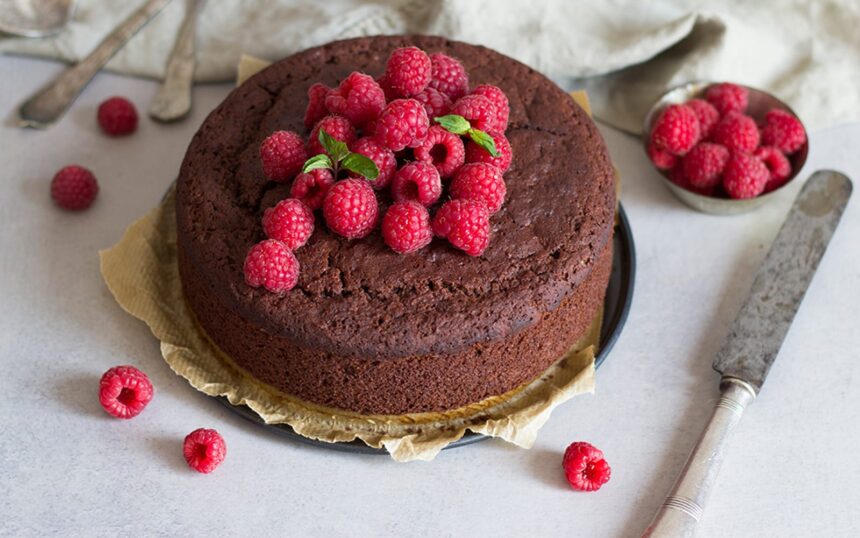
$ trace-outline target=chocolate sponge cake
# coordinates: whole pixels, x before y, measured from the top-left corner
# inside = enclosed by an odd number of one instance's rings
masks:
[[[290,395],[321,405],[364,414],[395,414],[452,409],[512,390],[540,375],[584,334],[602,303],[610,272],[615,203],[614,174],[605,145],[594,123],[572,99],[549,80],[523,64],[488,49],[436,37],[398,36],[350,39],[307,50],[273,64],[237,88],[209,116],[191,142],[182,166],[177,189],[178,256],[185,297],[201,326],[220,349],[254,377]],[[507,196],[503,206],[492,218],[492,241],[481,257],[469,257],[439,239],[413,254],[399,255],[386,246],[378,229],[362,240],[349,240],[331,233],[319,219],[308,244],[294,252],[302,268],[297,286],[282,296],[245,285],[242,261],[251,246],[265,238],[260,223],[264,210],[289,196],[289,185],[265,181],[259,158],[260,143],[272,132],[283,129],[308,134],[303,124],[308,87],[317,81],[334,87],[353,70],[379,76],[392,49],[412,45],[458,58],[467,69],[472,87],[486,82],[501,87],[510,100],[510,123],[507,132],[515,158],[505,177]]]

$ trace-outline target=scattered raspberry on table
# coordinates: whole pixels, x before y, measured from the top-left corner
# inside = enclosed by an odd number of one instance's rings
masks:
[[[128,100],[122,97],[116,96],[108,99],[101,103],[98,108],[97,115],[98,122],[103,132],[110,136],[122,136],[131,134],[136,130],[138,122],[138,114],[133,104]]]
[[[227,450],[223,437],[214,429],[200,428],[189,433],[185,438],[183,445],[183,455],[189,467],[203,474],[207,474],[215,470],[225,459]]]
[[[51,181],[51,197],[58,206],[64,209],[75,211],[84,210],[91,206],[99,191],[98,183],[92,172],[85,168],[77,165],[70,165],[64,167],[57,172]]]
[[[591,444],[584,442],[575,442],[568,446],[564,454],[562,465],[567,480],[573,489],[580,491],[596,491],[609,481],[611,474],[611,469],[602,452]]]
[[[102,375],[99,385],[99,402],[106,412],[117,418],[128,419],[135,417],[143,410],[152,399],[154,392],[152,384],[145,373],[130,365],[112,367]]]

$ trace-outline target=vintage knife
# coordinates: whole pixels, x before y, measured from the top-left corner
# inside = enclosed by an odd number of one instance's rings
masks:
[[[729,435],[738,423],[746,407],[757,395],[778,352],[808,286],[842,215],[852,190],[851,181],[843,174],[833,171],[817,171],[806,183],[795,201],[766,258],[756,275],[750,293],[733,323],[726,341],[714,360],[713,368],[722,374],[720,386],[721,394],[711,418],[689,458],[671,493],[666,499],[642,537],[692,537],[707,497],[716,480]]]

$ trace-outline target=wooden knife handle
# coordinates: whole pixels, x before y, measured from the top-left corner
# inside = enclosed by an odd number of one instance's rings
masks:
[[[642,538],[667,538],[690,537],[694,535],[697,523],[703,513],[705,502],[715,482],[719,471],[730,434],[739,422],[747,405],[755,399],[756,393],[752,386],[738,378],[724,377],[721,383],[721,394],[710,420],[689,457],[672,491],[663,504],[644,533]]]

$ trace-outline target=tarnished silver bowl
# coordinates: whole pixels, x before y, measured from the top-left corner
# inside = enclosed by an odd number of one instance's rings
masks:
[[[808,154],[808,135],[807,142],[796,152],[788,157],[792,167],[792,174],[783,185],[772,191],[753,198],[740,200],[702,195],[683,188],[670,180],[667,171],[657,169],[666,186],[682,201],[693,208],[707,213],[725,215],[745,213],[765,204],[794,179],[802,169]],[[692,82],[670,89],[658,99],[646,115],[643,128],[643,148],[647,151],[648,139],[654,123],[664,107],[671,104],[680,104],[694,98],[703,98],[705,89],[713,82]],[[766,112],[774,108],[779,108],[797,116],[787,104],[767,92],[746,86],[749,92],[749,101],[746,113],[758,122],[762,121]]]

